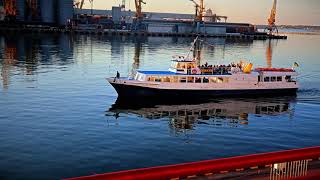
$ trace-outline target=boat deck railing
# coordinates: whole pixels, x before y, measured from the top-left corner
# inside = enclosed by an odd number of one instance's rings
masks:
[[[265,176],[276,177],[284,175],[288,179],[300,177],[315,177],[320,178],[320,172],[318,168],[317,171],[307,172],[309,169],[308,164],[319,161],[320,155],[320,146],[306,148],[264,153],[249,155],[218,159],[195,162],[163,166],[130,170],[100,174],[68,179],[71,180],[99,180],[106,179],[110,180],[117,179],[138,179],[142,180],[151,179],[178,179],[202,177],[211,177],[215,175],[227,174],[228,173],[246,172],[246,170],[253,170],[261,168],[270,168],[269,172],[265,174]],[[291,172],[293,167],[294,173]],[[316,172],[316,174],[312,173]]]
[[[216,67],[211,66],[207,67],[201,67],[199,68],[201,73],[201,75],[231,75],[231,67]],[[197,74],[192,72],[193,71],[192,69],[188,69],[187,72],[188,75]]]

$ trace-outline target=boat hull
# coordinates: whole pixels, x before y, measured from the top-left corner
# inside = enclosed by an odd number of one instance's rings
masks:
[[[130,85],[131,84],[124,84],[109,82],[115,89],[120,97],[139,97],[143,96],[148,97],[155,97],[162,98],[160,97],[173,98],[177,98],[188,97],[192,98],[197,97],[206,97],[204,98],[213,97],[240,97],[238,96],[245,97],[259,96],[263,95],[268,96],[276,95],[274,96],[283,95],[295,95],[297,91],[297,88],[293,88],[271,89],[248,89],[226,90],[195,90],[173,89],[162,89],[146,87]]]

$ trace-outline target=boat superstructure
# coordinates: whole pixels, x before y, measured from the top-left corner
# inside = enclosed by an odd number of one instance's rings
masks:
[[[293,68],[258,68],[252,69],[253,65],[250,63],[245,63],[241,62],[236,64],[232,63],[228,65],[208,65],[207,63],[203,65],[198,65],[194,59],[189,59],[182,56],[177,56],[172,61],[171,66],[168,71],[148,71],[138,70],[134,78],[108,78],[108,80],[116,90],[120,96],[181,96],[205,96],[242,95],[282,94],[289,94],[296,93],[298,88],[298,84],[295,78],[298,74]]]

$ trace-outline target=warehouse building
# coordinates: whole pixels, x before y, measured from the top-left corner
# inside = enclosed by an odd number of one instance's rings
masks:
[[[73,18],[73,0],[0,0],[0,9],[4,9],[4,16],[10,17],[14,16],[16,21],[26,23],[38,23],[45,24],[66,25],[69,20]]]

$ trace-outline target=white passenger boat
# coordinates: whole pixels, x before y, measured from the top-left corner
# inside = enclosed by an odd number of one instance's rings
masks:
[[[168,71],[148,71],[138,70],[134,78],[115,77],[107,78],[108,82],[114,87],[120,97],[124,96],[129,97],[149,96],[170,98],[171,97],[205,97],[228,96],[277,95],[283,94],[286,95],[295,94],[299,86],[295,78],[298,75],[294,68],[258,68],[252,69],[253,65],[250,63],[242,63],[216,66],[207,65],[197,66],[196,60],[190,60],[181,56],[172,60],[172,64]]]

